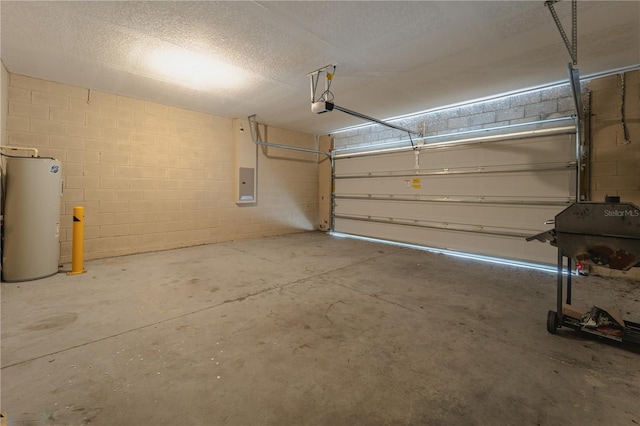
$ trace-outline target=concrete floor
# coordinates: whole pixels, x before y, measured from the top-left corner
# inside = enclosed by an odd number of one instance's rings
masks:
[[[612,344],[562,328],[556,336],[546,332],[546,312],[555,306],[555,275],[548,273],[474,262],[431,253],[314,233],[307,233],[86,262],[89,273],[71,277],[62,274],[34,282],[2,284],[2,410],[7,413],[10,425],[423,425],[640,425],[640,351],[637,347]],[[585,311],[596,303],[620,306],[628,319],[640,323],[640,282],[583,276],[575,280],[574,305]]]

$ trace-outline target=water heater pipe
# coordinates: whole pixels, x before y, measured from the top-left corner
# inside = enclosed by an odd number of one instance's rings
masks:
[[[28,147],[8,146],[0,146],[0,150],[4,150],[23,151],[33,151],[33,153],[32,157],[38,157],[38,149],[36,148]]]

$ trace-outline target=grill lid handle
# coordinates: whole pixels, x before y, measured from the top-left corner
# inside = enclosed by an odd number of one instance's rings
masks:
[[[555,230],[551,229],[553,230],[546,231],[526,238],[526,241],[530,242],[536,240],[544,243],[545,242],[549,241],[550,245],[556,246],[557,243]]]

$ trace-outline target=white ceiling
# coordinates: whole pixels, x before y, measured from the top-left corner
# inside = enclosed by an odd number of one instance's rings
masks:
[[[1,26],[1,60],[11,72],[231,117],[244,117],[256,113],[260,122],[319,135],[363,121],[337,111],[317,116],[310,111],[310,91],[307,73],[330,63],[339,63],[331,89],[337,105],[382,119],[566,79],[569,54],[543,1],[324,2],[316,1],[285,2],[203,1],[193,2],[5,1],[0,2]],[[581,76],[640,64],[640,1],[579,1],[578,6],[578,51]],[[205,89],[186,88],[184,79],[171,78],[148,64],[153,51],[188,51],[227,63],[241,83],[231,84],[235,78],[221,78]],[[571,25],[570,1],[566,0],[554,5],[570,37]]]

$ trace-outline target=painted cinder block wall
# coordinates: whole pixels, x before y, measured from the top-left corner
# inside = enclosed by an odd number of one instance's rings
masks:
[[[317,194],[318,181],[316,154],[258,151],[258,204],[238,207],[235,202],[236,167],[233,119],[211,115],[165,105],[9,73],[7,127],[7,144],[39,148],[40,156],[52,156],[62,161],[64,185],[61,225],[61,262],[70,262],[72,232],[72,210],[75,205],[85,206],[85,259],[91,259],[240,239],[261,237],[316,229],[318,207]],[[316,145],[315,136],[269,127],[271,141],[311,148]]]
[[[625,73],[625,119],[627,130],[628,140],[624,140],[624,133],[621,121],[621,79],[619,75],[614,75],[590,81],[588,85],[592,98],[591,177],[591,200],[603,200],[605,195],[619,195],[623,201],[630,201],[640,206],[640,70]]]
[[[629,138],[625,141],[623,135],[621,108],[621,76],[616,74],[583,82],[583,89],[590,93],[591,116],[590,177],[590,200],[602,201],[605,195],[619,195],[622,200],[633,202],[640,206],[640,70],[625,72],[625,117]],[[407,128],[424,130],[426,136],[444,135],[477,130],[498,126],[526,123],[545,119],[575,115],[575,110],[573,98],[568,84],[549,88],[530,91],[481,102],[470,103],[462,106],[441,109],[394,122]],[[406,139],[406,134],[378,125],[358,127],[333,134],[335,148],[363,147]]]
[[[70,215],[73,205],[80,204],[87,206],[87,239],[88,259],[129,253],[313,229],[317,221],[318,199],[318,174],[314,156],[290,161],[301,154],[260,150],[258,207],[238,208],[234,202],[234,160],[232,120],[116,95],[93,91],[88,104],[88,90],[8,73],[3,69],[3,103],[9,110],[2,132],[3,143],[37,146],[42,153],[62,159],[67,178],[63,206],[63,231],[61,236],[63,261],[68,261],[70,251]],[[591,159],[590,200],[601,200],[606,193],[640,205],[640,70],[625,73],[625,113],[629,139],[624,141],[621,119],[621,80],[618,74],[583,82],[583,87],[591,93]],[[440,135],[575,114],[569,86],[565,85],[432,112],[403,120],[402,125],[414,128],[423,126],[427,135]],[[396,132],[379,126],[366,126],[332,135],[335,147],[364,146],[405,138]],[[271,141],[309,147],[314,147],[313,136],[271,128],[269,134]]]

